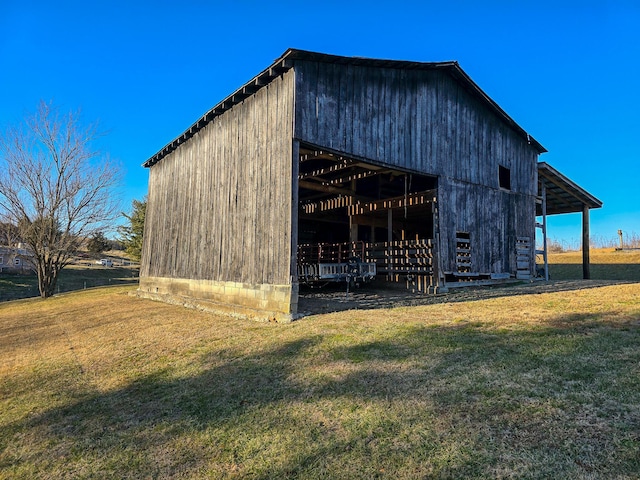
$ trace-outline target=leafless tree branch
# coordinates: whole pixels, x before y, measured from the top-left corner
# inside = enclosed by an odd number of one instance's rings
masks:
[[[25,120],[23,125],[11,127],[0,138],[0,214],[17,227],[22,241],[27,244],[33,255],[32,263],[37,271],[41,296],[46,298],[53,294],[59,271],[68,264],[82,239],[101,231],[118,217],[120,209],[114,191],[118,184],[120,176],[120,168],[107,157],[91,149],[91,145],[98,135],[95,126],[82,127],[78,113],[60,114],[56,108],[42,101],[35,115]]]

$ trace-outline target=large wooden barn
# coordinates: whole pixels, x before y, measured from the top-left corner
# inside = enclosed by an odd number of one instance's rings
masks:
[[[143,164],[151,169],[139,290],[142,295],[249,316],[287,319],[296,314],[300,284],[333,281],[397,281],[426,293],[461,285],[531,277],[536,273],[535,227],[544,227],[547,214],[583,211],[588,239],[588,211],[602,203],[552,168],[538,162],[538,156],[546,151],[472,81],[456,62],[430,63],[343,57],[290,49],[261,73],[218,104],[183,133]]]

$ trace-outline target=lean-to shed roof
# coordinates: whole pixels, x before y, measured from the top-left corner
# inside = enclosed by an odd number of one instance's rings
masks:
[[[546,192],[546,213],[549,215],[558,214],[583,212],[583,207],[586,206],[590,209],[601,208],[603,204],[601,201],[545,162],[540,162],[538,165],[538,174],[539,192],[542,193],[543,185]],[[537,215],[543,214],[538,205],[538,207]]]
[[[421,62],[394,60],[373,59],[358,57],[347,57],[294,49],[289,49],[271,65],[230,95],[224,99],[207,112],[187,130],[143,163],[143,167],[151,167],[186,141],[216,117],[242,101],[294,66],[296,60],[359,66],[413,70],[444,70],[484,104],[515,131],[528,141],[540,154],[548,151],[524,130],[465,73],[456,61],[441,62]]]

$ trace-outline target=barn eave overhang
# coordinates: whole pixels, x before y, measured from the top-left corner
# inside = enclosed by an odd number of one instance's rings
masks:
[[[171,142],[166,145],[141,165],[144,167],[149,168],[176,149],[183,143],[192,137],[216,117],[222,114],[255,93],[260,89],[288,70],[293,66],[292,61],[283,56],[277,60],[270,66],[261,72],[237,90],[210,109],[183,133]]]
[[[545,162],[538,162],[538,186],[539,194],[542,195],[543,186],[545,191],[546,203],[546,215],[583,212],[585,207],[589,209],[601,208],[603,204],[601,201]],[[539,207],[537,214],[542,214]]]
[[[142,164],[143,167],[149,168],[176,149],[193,136],[215,118],[250,96],[293,67],[296,61],[307,61],[379,68],[388,68],[412,70],[429,70],[440,69],[446,71],[468,91],[477,98],[523,138],[540,154],[548,151],[523,129],[465,73],[456,61],[432,62],[421,62],[398,60],[390,60],[340,56],[295,49],[289,49],[272,64],[208,111],[179,136],[162,148]]]

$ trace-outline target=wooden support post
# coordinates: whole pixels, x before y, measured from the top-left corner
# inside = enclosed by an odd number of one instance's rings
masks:
[[[401,238],[403,241],[407,239],[405,237],[406,233],[407,218],[408,198],[408,176],[406,173],[404,176],[404,216],[403,220]]]
[[[582,243],[583,265],[583,279],[590,279],[590,246],[589,229],[590,231],[589,222],[589,208],[587,204],[583,205],[582,224]]]
[[[387,238],[388,246],[388,254],[387,258],[388,264],[388,280],[393,280],[392,257],[392,251],[393,231],[392,233],[393,225],[393,216],[392,209],[388,209],[388,220],[387,224],[388,232]]]
[[[349,241],[352,242],[357,242],[358,240],[358,224],[354,224],[353,222],[353,218],[351,215],[349,218],[350,222],[350,226]]]
[[[543,181],[541,185],[542,191],[542,223],[543,245],[543,251],[544,269],[545,281],[549,281],[548,249],[547,228],[547,208],[546,187]]]
[[[439,222],[437,209],[438,207],[437,202],[432,202],[432,222],[433,228],[432,237],[433,239],[432,254],[434,258],[431,284],[432,286],[430,293],[440,293],[440,289],[444,287],[444,284],[441,284],[440,273],[440,261],[441,263],[439,247]]]
[[[297,274],[298,227],[299,215],[298,209],[299,199],[299,187],[298,183],[299,163],[299,141],[294,140],[292,144],[292,164],[291,187],[291,236],[290,241],[291,243],[290,268],[291,283],[298,283]]]
[[[352,210],[348,208],[349,216],[349,222],[350,226],[349,239],[350,242],[358,242],[358,225],[353,222]],[[356,180],[351,180],[351,190],[355,192],[356,190]]]

